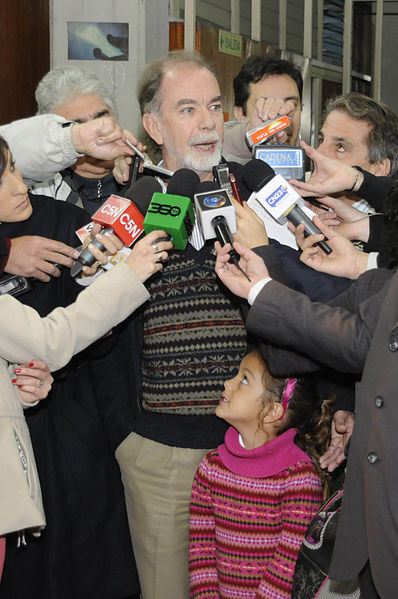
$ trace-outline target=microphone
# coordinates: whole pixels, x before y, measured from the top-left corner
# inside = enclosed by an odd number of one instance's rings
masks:
[[[243,206],[243,203],[238,185],[236,181],[236,178],[234,174],[230,172],[229,176],[231,184],[233,195],[235,199],[239,202],[239,204]]]
[[[224,188],[220,189],[216,183],[211,181],[203,181],[197,187],[196,192],[194,197],[196,210],[203,236],[206,240],[213,239],[219,235],[222,238],[228,238],[232,240],[232,233],[236,233],[236,221],[235,210],[227,192]],[[230,243],[229,240],[222,244]]]
[[[258,144],[264,144],[268,142],[276,135],[290,126],[290,119],[285,115],[277,118],[269,120],[257,127],[251,130],[246,133],[246,139],[248,144],[251,149]]]
[[[216,238],[223,247],[227,243],[231,244],[231,249],[229,253],[231,262],[250,280],[247,274],[243,271],[239,265],[240,256],[233,247],[233,239],[232,234],[236,232],[236,221],[235,210],[227,192],[225,189],[219,189],[216,183],[210,181],[206,181],[199,184],[194,197],[197,215],[203,236],[206,240]]]
[[[319,229],[305,213],[301,207],[304,203],[303,199],[281,175],[276,175],[273,169],[266,163],[261,160],[253,159],[244,165],[242,172],[242,178],[247,187],[256,194],[255,198],[262,208],[266,210],[279,224],[283,225],[288,220],[296,226],[304,222],[305,228],[304,234],[306,237],[312,234],[323,234]],[[327,255],[333,251],[324,239],[317,244]]]
[[[153,194],[161,188],[160,184],[152,177],[148,176],[139,179],[129,190],[129,194],[130,198],[111,195],[92,216],[92,222],[102,224],[101,234],[109,234],[113,232],[122,241],[125,246],[131,246],[141,235],[144,231],[143,223],[145,214]],[[82,251],[71,269],[71,276],[76,277],[81,273],[83,266],[90,266],[97,260],[87,247]],[[106,250],[98,240],[94,239],[92,244],[97,247],[102,251]]]
[[[148,233],[153,230],[163,230],[168,233],[174,244],[174,249],[181,250],[185,249],[194,226],[195,220],[195,215],[193,210],[192,201],[196,187],[199,181],[199,177],[194,171],[184,168],[177,171],[172,175],[168,184],[166,193],[158,192],[154,193],[148,208],[143,224],[145,232]]]

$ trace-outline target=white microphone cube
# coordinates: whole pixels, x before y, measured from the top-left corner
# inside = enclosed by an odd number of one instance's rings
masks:
[[[213,219],[218,216],[224,216],[230,231],[232,234],[236,233],[236,220],[235,209],[230,199],[226,190],[221,189],[219,190],[206,192],[195,194],[194,198],[197,217],[199,221],[202,234],[206,240],[215,238],[216,236],[214,228],[212,224]]]

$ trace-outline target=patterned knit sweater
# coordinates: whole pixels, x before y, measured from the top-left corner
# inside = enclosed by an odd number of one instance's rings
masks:
[[[151,298],[146,305],[144,316],[144,342],[141,365],[142,373],[143,406],[145,410],[160,413],[193,416],[213,414],[223,387],[223,381],[235,375],[246,349],[246,333],[238,303],[228,291],[222,288],[214,270],[215,258],[210,244],[197,251],[189,245],[185,251],[171,252],[169,259],[162,271],[147,283]]]
[[[291,429],[262,446],[253,450],[246,450],[240,445],[237,430],[231,427],[227,431],[224,444],[207,454],[200,464],[194,479],[191,501],[190,544],[190,566],[191,598],[222,599],[285,599],[290,597],[295,563],[305,530],[322,502],[321,483],[309,456],[294,444],[295,431]]]

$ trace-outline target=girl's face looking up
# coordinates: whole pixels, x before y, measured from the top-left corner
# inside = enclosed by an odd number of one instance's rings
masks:
[[[264,386],[264,380],[265,366],[259,355],[252,353],[244,357],[241,363],[237,376],[224,382],[224,389],[219,404],[216,409],[216,415],[225,420],[240,431],[243,427],[247,433],[252,430],[254,434],[258,430],[261,413],[264,407],[264,400],[266,393]]]

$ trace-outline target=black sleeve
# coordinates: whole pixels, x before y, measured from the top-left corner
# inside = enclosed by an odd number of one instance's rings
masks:
[[[351,192],[355,195],[366,200],[377,212],[383,212],[384,204],[384,198],[388,193],[397,183],[392,177],[376,176],[356,166],[356,168],[362,172],[364,176],[364,180],[357,192]]]
[[[280,260],[280,248],[284,247],[277,242],[270,241],[272,242],[268,245],[260,246],[256,248],[253,248],[253,251],[262,258],[264,262],[267,267],[270,277],[284,284],[289,285],[289,283],[286,279]]]
[[[4,270],[8,260],[10,251],[11,245],[10,239],[5,237],[0,237],[0,277],[4,272]]]

